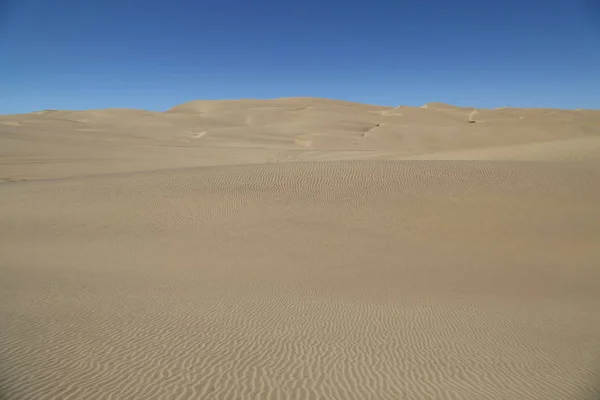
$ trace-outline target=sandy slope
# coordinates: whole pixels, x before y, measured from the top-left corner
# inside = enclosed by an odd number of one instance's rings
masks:
[[[600,397],[600,250],[600,120],[597,111],[519,110],[482,110],[431,103],[424,107],[376,107],[330,100],[298,99],[192,102],[161,113],[131,110],[63,111],[0,117],[0,220],[0,399],[592,399]]]
[[[529,150],[521,151],[524,144],[532,147],[534,160],[577,159],[580,149],[585,153],[584,159],[600,159],[600,152],[589,150],[587,144],[600,139],[600,111],[586,110],[514,109],[480,110],[434,103],[421,107],[383,107],[323,99],[290,98],[271,100],[195,101],[177,106],[163,113],[134,110],[114,109],[82,111],[46,111],[22,115],[0,115],[0,180],[37,179],[156,169],[303,160],[401,159],[408,157],[433,158],[432,153],[468,151],[468,159],[479,159],[478,149],[483,149],[482,158],[487,160],[490,148],[501,146],[503,150],[492,159],[514,158],[510,147],[518,145],[519,159],[527,161]],[[568,153],[544,146],[547,142],[587,139],[570,143]]]

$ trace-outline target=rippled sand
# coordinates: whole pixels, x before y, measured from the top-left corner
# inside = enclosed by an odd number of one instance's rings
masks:
[[[384,108],[313,99],[286,99],[273,102],[202,102],[179,106],[165,114],[123,110],[72,112],[63,111],[0,117],[1,162],[0,218],[0,397],[8,399],[596,399],[600,394],[600,158],[597,116],[593,111],[477,110],[432,104],[425,108]],[[362,139],[352,136],[357,123],[371,117],[377,126]],[[409,117],[393,131],[389,118]],[[513,114],[528,118],[506,122]],[[467,123],[480,117],[488,122]]]

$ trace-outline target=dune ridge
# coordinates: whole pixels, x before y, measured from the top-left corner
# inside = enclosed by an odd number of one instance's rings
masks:
[[[494,157],[510,158],[510,148],[516,145],[520,160],[527,160],[526,145],[532,150],[532,160],[553,160],[565,158],[564,152],[556,153],[548,143],[581,138],[583,157],[599,159],[598,153],[588,151],[585,138],[592,142],[600,136],[600,111],[502,108],[493,110],[453,106],[441,103],[428,103],[426,108],[405,106],[385,107],[327,99],[299,98],[285,98],[269,100],[246,100],[194,101],[175,106],[165,112],[119,109],[76,111],[53,110],[19,115],[0,115],[0,147],[2,151],[1,180],[37,179],[152,169],[307,160],[435,158],[437,153],[466,151],[470,158],[482,148],[485,160],[490,147],[506,148]],[[566,158],[577,159],[579,151],[572,147]]]
[[[526,399],[539,400],[592,399],[600,396],[600,318],[596,310],[600,300],[600,151],[599,112],[593,111],[499,109],[485,110],[431,103],[426,107],[381,107],[323,99],[294,98],[273,100],[195,101],[160,112],[133,110],[52,111],[0,117],[0,398],[13,400],[78,399]]]

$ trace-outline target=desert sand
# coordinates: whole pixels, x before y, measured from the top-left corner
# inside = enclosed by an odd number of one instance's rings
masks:
[[[324,99],[290,98],[270,100],[193,101],[162,112],[122,109],[75,111],[50,110],[0,118],[0,399],[486,399],[598,399],[600,391],[600,111],[508,108],[481,109],[432,103],[419,107],[384,107]]]

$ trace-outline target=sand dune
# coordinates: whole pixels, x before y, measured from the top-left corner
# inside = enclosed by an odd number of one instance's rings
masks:
[[[0,179],[9,180],[38,179],[157,169],[302,160],[325,160],[329,156],[338,161],[346,153],[349,159],[401,159],[405,157],[436,158],[435,153],[474,151],[500,146],[505,149],[518,145],[521,160],[529,159],[523,146],[568,140],[600,137],[600,111],[587,110],[503,109],[491,110],[456,107],[440,103],[429,103],[426,108],[405,106],[383,107],[325,99],[290,98],[270,100],[195,101],[176,106],[165,112],[117,109],[78,111],[46,111],[28,114],[0,116],[0,146],[1,152]],[[600,159],[600,153],[592,154],[582,140],[581,150],[586,158]],[[578,148],[570,147],[570,158],[577,158]],[[536,150],[530,159],[539,160],[541,155]],[[553,160],[552,151],[546,156]]]
[[[593,111],[503,109],[485,110],[434,104],[422,107],[380,107],[323,99],[294,99],[190,102],[160,113],[137,110],[52,111],[0,117],[0,325],[0,397],[10,399],[591,399],[600,396],[600,268],[600,113]]]

